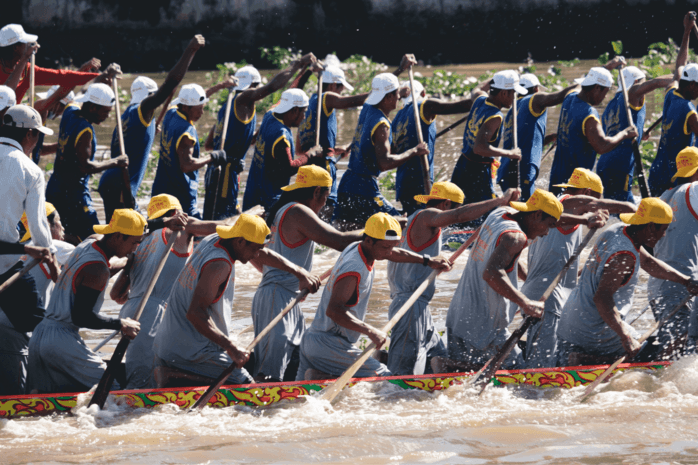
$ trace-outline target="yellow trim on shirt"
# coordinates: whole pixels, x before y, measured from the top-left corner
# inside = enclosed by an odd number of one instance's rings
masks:
[[[578,94],[580,92],[577,90],[573,89],[569,91],[565,96],[566,97],[574,93]]]
[[[329,117],[335,110],[336,109],[331,109],[333,110],[328,112],[326,100],[327,95],[325,92],[322,97],[322,107],[326,117]]]
[[[282,140],[289,146],[287,147],[291,147],[291,145],[285,135],[283,135],[276,139],[272,146],[272,150],[271,153],[273,158],[274,156],[275,148],[277,144],[278,143]]]
[[[92,136],[93,132],[91,128],[90,127],[86,127],[79,133],[75,140],[74,146],[77,146],[78,142],[83,134],[87,131],[89,131]]]
[[[70,102],[66,107],[66,109],[72,107],[74,107],[80,109],[81,107],[77,103],[73,102]]]
[[[375,144],[373,141],[373,136],[378,127],[382,124],[385,124],[388,128],[389,131],[390,129],[390,124],[385,120],[382,119],[372,128],[371,133],[371,141],[374,146]]]
[[[241,123],[246,124],[250,123],[254,117],[256,113],[256,104],[253,109],[253,113],[250,117],[249,119],[245,120],[239,117],[236,110],[237,98],[234,98],[233,105],[233,112],[235,116]]]
[[[141,108],[141,104],[139,104],[137,109],[139,118],[141,122],[145,127],[149,127],[151,122],[146,123],[146,122],[142,114]]]
[[[501,109],[492,103],[486,100],[485,103],[485,104],[493,107],[498,109],[499,110]]]
[[[177,115],[179,115],[179,116],[190,124],[193,124],[192,121],[187,118],[180,110],[176,110]]]
[[[184,132],[178,139],[175,148],[177,151],[180,142],[183,137],[186,137],[191,140],[195,143],[197,142],[195,138],[190,134],[186,132]]]
[[[692,114],[696,114],[698,117],[698,113],[696,111],[692,110],[687,115],[685,119],[684,126],[684,134],[686,135],[690,134],[690,132],[688,126],[688,122],[689,118]]]
[[[645,96],[643,96],[639,107],[636,107],[630,104],[630,102],[628,102],[630,108],[636,111],[640,111],[643,107],[645,103]]]
[[[594,119],[598,122],[600,123],[598,117],[592,114],[592,115],[587,116],[583,121],[582,123],[582,127],[583,135],[586,136],[585,126],[586,122],[589,118],[593,118]]]
[[[533,99],[535,98],[536,94],[535,94],[529,99],[529,103],[528,105],[530,113],[535,117],[539,117],[545,113],[546,109],[544,108],[542,112],[538,113],[536,113],[533,109],[532,105],[533,103]]]
[[[221,198],[227,198],[229,181],[231,165],[231,163],[227,163],[225,169],[224,180],[223,185],[221,191]]]
[[[428,125],[432,123],[436,120],[436,114],[434,117],[431,121],[428,121],[425,116],[423,111],[424,107],[423,103],[426,101],[422,101],[422,105],[420,105],[420,107],[419,111],[420,117],[423,122]]]
[[[481,127],[485,124],[490,120],[494,118],[499,118],[500,120],[500,126],[494,134],[494,135],[490,141],[490,142],[494,141],[497,137],[500,127],[501,129],[501,125],[502,115],[493,115],[484,120],[481,126],[479,127]],[[478,127],[478,131],[479,133],[479,129]]]

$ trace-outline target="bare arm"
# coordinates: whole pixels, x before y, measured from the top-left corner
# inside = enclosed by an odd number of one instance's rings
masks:
[[[664,75],[647,81],[641,84],[631,86],[628,90],[628,95],[630,103],[637,107],[645,95],[657,89],[669,87],[674,81],[672,75]]]
[[[609,137],[604,133],[601,123],[597,118],[587,118],[584,123],[586,136],[593,149],[599,154],[604,154],[609,152],[618,146],[623,140],[637,137],[637,130],[633,127],[629,127],[617,133],[616,135]]]
[[[128,299],[130,287],[130,271],[133,264],[134,254],[130,254],[126,265],[117,278],[110,292],[110,297],[119,304],[123,305]]]
[[[390,261],[398,263],[404,263],[423,264],[424,260],[422,255],[417,254],[411,251],[396,247],[392,249],[391,253],[387,259]],[[438,256],[436,257],[430,257],[426,265],[431,268],[440,271],[449,271],[452,267],[449,261],[443,257]]]
[[[506,150],[491,145],[490,143],[495,137],[503,120],[499,117],[494,117],[483,123],[478,131],[473,149],[475,154],[485,158],[504,157],[509,158],[513,160],[517,160],[521,158],[521,153],[520,149]]]
[[[690,277],[679,272],[671,266],[649,254],[643,246],[640,251],[640,267],[649,274],[649,275],[658,279],[671,281],[688,287],[691,285],[691,281]]]
[[[297,226],[297,230],[305,237],[317,243],[331,248],[335,250],[341,251],[349,245],[362,239],[362,232],[358,231],[354,231],[340,232],[322,220],[307,207],[300,205],[289,212],[290,218]]]
[[[564,211],[566,213],[577,215],[600,210],[607,210],[610,214],[629,213],[634,213],[638,207],[629,202],[625,202],[608,199],[597,199],[593,197],[582,195],[575,195],[568,198],[563,201]]]
[[[30,69],[26,66],[29,62],[31,55],[37,51],[40,46],[37,43],[32,46],[26,46],[24,55],[20,59],[4,84],[5,86],[9,87],[15,92],[18,85],[22,75],[25,71],[25,69],[28,74]]]
[[[375,150],[378,165],[381,171],[387,171],[396,168],[404,163],[409,159],[413,157],[428,154],[428,148],[426,143],[422,143],[413,148],[408,150],[401,154],[392,154],[389,139],[389,127],[385,124],[381,124],[375,131],[372,138]]]
[[[328,110],[335,109],[344,109],[362,106],[369,94],[365,93],[354,95],[342,96],[332,92],[327,92],[323,94],[324,98],[324,103]]]
[[[101,172],[111,168],[128,166],[128,157],[124,155],[104,161],[97,161],[91,160],[92,154],[92,133],[89,131],[85,131],[76,142],[76,156],[79,169],[82,174],[93,174]]]
[[[296,265],[277,253],[267,248],[262,248],[257,256],[252,260],[253,264],[264,265],[272,267],[289,273],[299,279],[299,290],[307,289],[311,293],[317,292],[321,283],[317,276],[312,275],[302,268]]]
[[[577,84],[575,84],[557,92],[551,93],[543,93],[539,92],[533,95],[530,101],[533,112],[540,114],[547,108],[561,104],[569,93],[576,90],[581,87]]]
[[[211,160],[210,156],[201,156],[198,158],[193,158],[195,143],[190,137],[185,136],[180,139],[176,148],[176,150],[182,172],[187,173],[193,172],[198,170],[202,167],[207,165]]]
[[[677,57],[672,84],[679,81],[683,67],[687,64],[688,58],[688,51],[690,36],[696,21],[689,11],[683,19],[684,31],[680,48]]]
[[[502,197],[466,205],[454,209],[443,211],[431,210],[427,210],[419,216],[424,216],[425,225],[432,228],[442,228],[450,225],[474,220],[483,216],[492,210],[499,207],[508,205],[510,201],[515,200],[519,197],[520,191],[516,189],[509,189]]]

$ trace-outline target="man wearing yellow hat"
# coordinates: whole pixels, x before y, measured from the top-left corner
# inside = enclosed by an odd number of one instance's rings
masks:
[[[386,213],[380,212],[370,217],[366,223],[362,239],[345,248],[335,265],[323,293],[311,327],[304,334],[301,342],[300,363],[296,380],[313,379],[325,379],[339,376],[360,356],[361,351],[353,345],[362,333],[380,348],[386,342],[387,334],[364,322],[366,315],[375,272],[375,260],[388,260],[403,263],[414,263],[440,270],[447,270],[451,267],[447,260],[440,257],[423,256],[407,250],[396,248],[402,236],[402,231],[396,219]],[[355,377],[388,376],[390,372],[385,365],[371,357],[356,373]]]
[[[427,207],[414,212],[408,219],[405,232],[400,241],[398,247],[428,257],[439,255],[441,248],[441,228],[476,219],[501,206],[508,205],[510,201],[518,199],[519,191],[515,189],[507,190],[503,197],[462,206],[464,194],[460,188],[451,182],[438,182],[433,185],[430,195],[418,195],[413,198]],[[391,330],[391,341],[387,366],[393,375],[419,375],[430,371],[431,360],[437,357],[447,357],[446,348],[435,328],[428,305],[435,291],[435,283],[431,283],[410,310]],[[428,276],[432,270],[422,264],[388,262],[388,277],[392,298],[387,317],[392,318]]]
[[[121,319],[102,316],[99,312],[110,277],[109,258],[114,257],[124,257],[133,252],[142,240],[146,222],[140,214],[132,210],[119,209],[114,212],[110,224],[94,226],[94,232],[104,235],[99,239],[91,238],[81,243],[70,257],[59,278],[44,318],[34,331],[29,344],[29,369],[27,385],[29,391],[36,389],[41,392],[80,392],[89,389],[100,380],[106,368],[105,362],[86,345],[79,333],[80,328],[99,329],[120,329],[125,336],[133,339],[138,333],[140,326],[138,322],[128,318]],[[122,374],[117,374],[118,385],[123,386],[124,380]]]
[[[320,284],[318,279],[274,252],[264,248],[271,231],[260,217],[242,213],[234,224],[216,226],[216,232],[201,241],[179,275],[167,301],[167,311],[158,328],[153,345],[156,361],[155,379],[160,388],[167,384],[170,377],[186,378],[195,385],[216,379],[233,361],[237,366],[228,379],[227,383],[240,384],[252,382],[252,378],[242,366],[249,360],[250,354],[230,340],[230,323],[234,295],[235,261],[245,263],[258,258],[296,276],[299,281],[298,288],[316,292]]]
[[[673,218],[671,207],[658,198],[644,198],[634,214],[620,214],[621,223],[610,226],[599,237],[585,264],[578,284],[563,307],[558,329],[558,365],[607,363],[625,354],[631,359],[637,354],[641,347],[635,338],[633,328],[623,321],[622,316],[631,308],[640,267],[655,278],[667,280],[683,285],[693,294],[698,293],[698,286],[691,282],[690,277],[681,273],[662,261],[651,256],[644,248],[654,247],[664,235]]]
[[[524,314],[538,318],[542,315],[544,304],[530,299],[518,289],[517,278],[518,258],[530,239],[548,234],[549,230],[556,226],[563,212],[563,206],[552,193],[537,189],[526,203],[510,202],[510,207],[504,207],[494,210],[482,225],[449,308],[446,321],[449,358],[469,368],[482,365],[497,353],[509,336],[507,328],[513,316],[513,306],[518,305]],[[516,347],[505,362],[504,368],[522,367],[521,351]]]

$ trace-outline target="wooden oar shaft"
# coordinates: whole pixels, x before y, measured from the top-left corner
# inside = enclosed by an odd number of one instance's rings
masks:
[[[227,170],[221,166],[217,166],[214,170],[213,177],[216,181],[214,198],[209,220],[216,218],[216,211],[219,200],[223,195],[222,191],[224,178]],[[220,150],[224,150],[229,123],[231,106],[234,93],[233,89],[229,89],[223,123],[220,146],[217,148]]]
[[[25,275],[34,267],[39,264],[39,261],[35,259],[32,259],[25,263],[23,268],[19,271],[14,274],[3,283],[0,287],[0,293],[1,293],[8,289],[12,284]]]
[[[175,88],[170,94],[164,104],[161,110],[157,120],[156,123],[156,129],[161,124],[167,111],[170,104],[176,92],[177,88]]]
[[[449,132],[467,120],[469,114],[466,114],[466,115],[449,126],[436,134],[435,138],[438,138]]]
[[[650,196],[650,194],[645,175],[639,148],[638,138],[636,136],[631,143],[634,156],[635,168],[638,178],[638,184],[640,188],[642,198],[646,198]],[[635,125],[632,116],[627,89],[622,68],[619,72],[619,80],[620,80],[629,127],[635,128]]]
[[[418,95],[416,95],[414,87],[413,69],[411,65],[408,72],[409,74],[410,90],[412,98],[412,102],[415,126],[416,128],[419,144],[424,142],[422,131],[418,105]],[[420,157],[420,163],[422,168],[424,189],[424,194],[429,196],[431,189],[431,184],[430,167],[428,155],[426,154]]]
[[[318,86],[317,93],[318,97],[316,117],[316,123],[315,146],[320,145],[321,118],[322,112],[322,87],[323,81],[322,72],[320,72],[318,76]]]
[[[115,76],[112,80],[113,91],[115,96],[115,105],[117,130],[120,150],[120,155],[126,155],[121,117],[118,85],[118,81]],[[124,205],[128,208],[135,208],[135,202],[131,194],[130,176],[127,168],[121,168],[121,172],[123,181],[123,187],[122,196]]]
[[[551,145],[544,155],[542,156],[540,164],[541,163],[542,165],[542,163],[548,156],[556,146],[556,142],[552,142]]]
[[[517,95],[517,91],[515,89],[514,93],[514,97],[512,105],[513,119],[512,133],[513,141],[513,148],[518,150],[518,126],[517,122],[518,118],[517,113],[518,113],[517,108],[518,99]],[[520,160],[516,160],[511,169],[513,169],[514,186],[519,189],[520,185]]]
[[[35,100],[35,54],[32,53],[30,60],[30,106],[34,108]]]

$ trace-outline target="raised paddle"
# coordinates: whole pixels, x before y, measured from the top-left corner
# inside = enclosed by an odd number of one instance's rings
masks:
[[[551,145],[544,155],[542,156],[540,164],[541,163],[542,165],[542,163],[552,151],[556,146],[556,142],[552,142]]]
[[[115,372],[122,360],[132,339],[123,336],[118,344],[111,358],[107,363],[107,367],[89,403],[89,406],[96,404],[102,409],[107,398],[115,377]],[[180,231],[174,235],[160,258],[156,269],[149,283],[147,288],[140,301],[133,319],[138,321],[153,290],[161,272],[164,267],[173,246],[184,232]]]
[[[115,76],[112,80],[113,91],[115,95],[115,106],[118,138],[119,140],[120,155],[126,155],[121,117],[119,96],[117,80]],[[122,177],[123,179],[122,202],[126,208],[135,208],[135,201],[131,194],[130,176],[127,168],[121,168]]]
[[[638,182],[642,198],[650,197],[650,193],[642,164],[642,160],[639,148],[637,137],[632,140],[632,148],[634,156],[635,170],[637,172]],[[622,70],[619,71],[619,79],[621,84],[624,101],[626,109],[629,126],[635,128],[629,103],[628,94]]]
[[[371,342],[355,362],[331,385],[326,388],[322,393],[320,398],[329,402],[332,402],[360,368],[373,353],[378,348],[375,343]],[[412,307],[412,306],[427,288],[436,278],[441,271],[433,270],[427,279],[416,289],[408,300],[403,305],[399,310],[381,330],[384,334],[390,331],[397,323]],[[479,229],[472,234],[470,238],[459,247],[450,258],[449,261],[452,265],[458,257],[472,244],[478,235]]]
[[[176,92],[177,88],[177,86],[170,94],[164,104],[157,119],[156,124],[156,131],[157,131],[161,124],[167,111],[170,104]]]
[[[514,331],[496,355],[487,362],[487,369],[482,371],[479,379],[473,379],[471,384],[476,383],[481,387],[480,395],[484,391],[495,373],[499,370],[509,354],[520,339],[530,326],[540,319],[526,316],[519,328]],[[548,287],[539,301],[544,302],[552,293],[557,285],[564,275],[584,249],[596,232],[596,229],[591,229],[585,236],[582,241],[568,260],[562,269]]]
[[[307,289],[302,291],[253,339],[246,349],[248,352],[252,350],[281,320],[289,312],[308,295],[309,291]],[[226,381],[230,375],[237,367],[237,363],[232,363],[229,367],[225,369],[212,385],[202,394],[191,409],[201,409],[207,404],[210,399]],[[330,276],[332,269],[330,268],[320,276],[321,282]]]
[[[514,97],[512,105],[513,117],[513,125],[512,129],[513,143],[513,148],[518,150],[517,112],[517,92],[515,89],[514,93]],[[520,160],[516,160],[516,161],[510,169],[512,170],[511,175],[514,179],[514,186],[519,189],[520,185],[519,172],[520,164]]]
[[[4,292],[8,288],[15,282],[19,279],[25,275],[34,267],[40,262],[36,259],[32,259],[25,263],[24,267],[19,271],[14,274],[3,283],[0,287],[0,293]]]
[[[30,106],[34,108],[35,100],[35,55],[33,52],[30,58]]]
[[[467,115],[465,116],[441,131],[436,134],[435,138],[438,138],[443,135],[449,132],[467,120],[469,114],[465,114]]]
[[[662,122],[663,118],[663,114],[658,117],[658,119],[643,133],[647,133],[648,134],[658,126]]]
[[[217,179],[214,192],[215,192],[212,209],[210,213],[210,217],[207,219],[214,219],[216,215],[216,209],[218,201],[222,194],[224,171],[222,167],[218,166],[214,170],[212,179]],[[224,150],[226,139],[229,122],[230,112],[234,91],[229,88],[229,91],[226,103],[226,107],[221,136],[221,142],[218,150]],[[226,167],[230,166],[229,162]]]
[[[641,344],[644,343],[650,336],[670,319],[685,305],[695,296],[691,295],[688,295],[666,316],[659,321],[655,323],[636,341]],[[604,380],[622,363],[626,360],[627,355],[625,355],[611,365],[591,384],[587,387],[583,395],[579,399],[581,402],[588,398],[597,386]]]
[[[322,87],[323,81],[322,72],[318,72],[318,86],[317,93],[318,97],[316,117],[316,123],[315,146],[320,145],[320,126],[321,122],[322,102]]]
[[[411,65],[408,72],[409,74],[410,90],[412,97],[412,103],[416,128],[417,130],[418,140],[419,144],[424,142],[421,125],[418,106],[417,97],[414,90],[414,85],[413,68]],[[430,169],[428,155],[424,154],[420,159],[423,177],[424,191],[424,195],[429,195],[431,191],[431,182]]]

